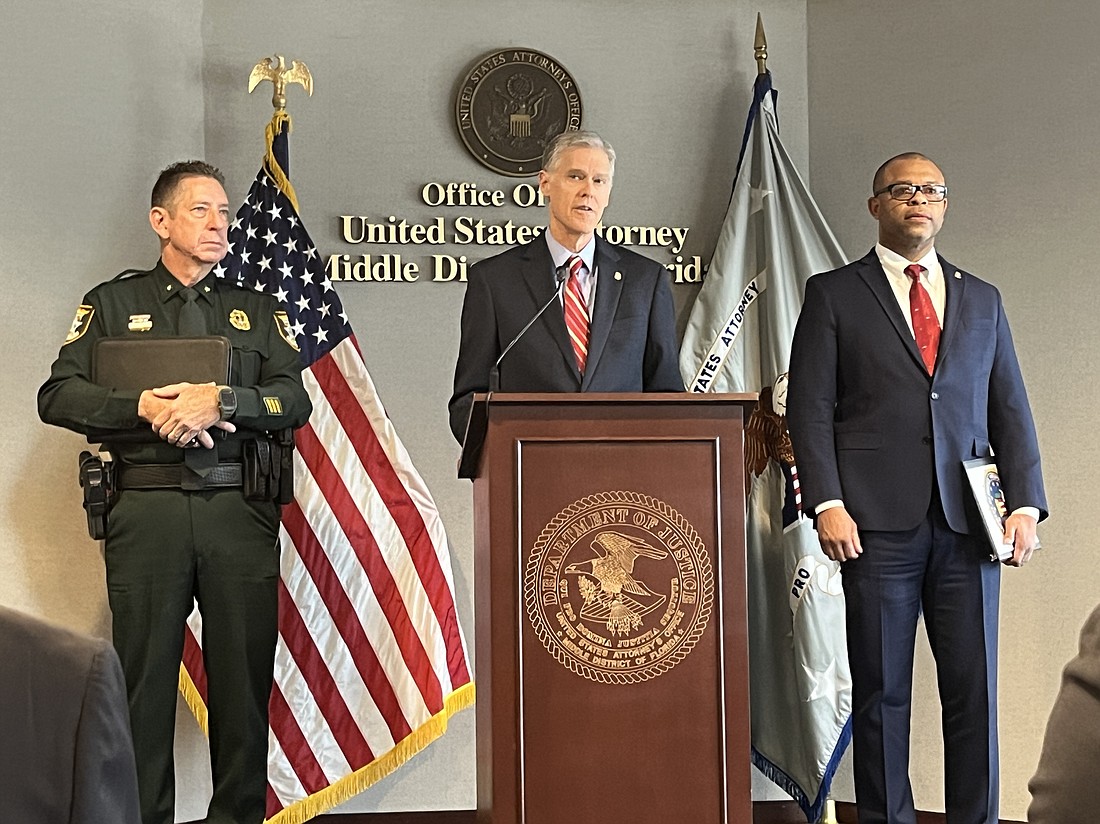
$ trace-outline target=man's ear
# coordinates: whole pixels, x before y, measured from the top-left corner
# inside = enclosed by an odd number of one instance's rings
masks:
[[[162,240],[167,240],[169,236],[168,225],[168,221],[170,216],[166,208],[155,206],[151,208],[149,215],[149,220],[153,229]]]
[[[881,207],[881,203],[878,197],[873,196],[868,199],[867,205],[869,212],[876,221],[879,219],[879,212]]]
[[[548,181],[548,173],[544,170],[540,170],[538,178],[539,191],[544,197],[548,195],[545,188]]]

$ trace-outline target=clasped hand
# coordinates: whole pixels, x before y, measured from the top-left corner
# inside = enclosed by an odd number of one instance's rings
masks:
[[[209,430],[212,426],[228,432],[235,432],[235,426],[231,422],[221,420],[217,386],[213,383],[203,384],[178,383],[143,391],[139,399],[138,416],[149,422],[159,437],[169,443],[182,448],[201,446],[210,449],[215,445]]]

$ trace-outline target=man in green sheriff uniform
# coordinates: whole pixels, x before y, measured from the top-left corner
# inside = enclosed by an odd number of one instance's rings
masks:
[[[274,500],[248,500],[242,487],[242,451],[264,433],[303,425],[312,407],[303,387],[298,353],[284,315],[273,298],[208,276],[227,251],[228,204],[219,170],[193,160],[167,167],[153,188],[150,221],[161,242],[161,259],[151,271],[120,276],[93,289],[82,301],[71,329],[37,398],[42,421],[102,439],[117,461],[118,492],[109,515],[105,539],[106,576],[115,645],[125,672],[144,824],[172,824],[174,813],[174,716],[185,621],[196,598],[203,618],[202,641],[207,678],[213,795],[207,821],[214,824],[258,824],[264,819],[269,705],[277,627],[279,505]],[[179,383],[137,391],[110,389],[92,383],[93,343],[104,336],[149,339],[184,334],[224,335],[233,344],[229,385]],[[143,443],[132,436],[143,430],[148,436]]]

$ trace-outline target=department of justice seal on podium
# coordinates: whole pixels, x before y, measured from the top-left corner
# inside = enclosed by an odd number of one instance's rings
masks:
[[[664,502],[636,492],[610,491],[585,497],[566,507],[545,526],[532,549],[524,573],[523,594],[529,621],[546,650],[566,668],[586,679],[607,684],[629,684],[650,680],[673,668],[689,654],[707,627],[713,606],[713,572],[706,548],[691,524]]]
[[[478,161],[498,173],[513,177],[526,177],[538,174],[545,145],[562,131],[579,129],[581,124],[581,99],[576,83],[567,70],[552,57],[531,49],[516,48],[495,51],[480,58],[463,79],[456,100],[457,127],[463,142]]]

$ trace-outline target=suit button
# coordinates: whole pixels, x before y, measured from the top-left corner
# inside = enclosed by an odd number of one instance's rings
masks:
[[[938,392],[932,392],[930,396],[932,400],[938,400],[939,396]]]
[[[922,443],[926,445],[931,444],[932,442],[932,438],[928,436],[924,436],[923,438],[922,436]]]

